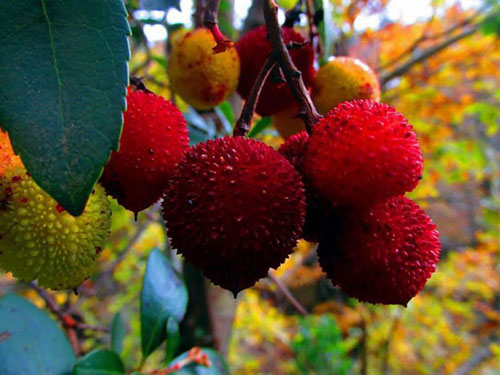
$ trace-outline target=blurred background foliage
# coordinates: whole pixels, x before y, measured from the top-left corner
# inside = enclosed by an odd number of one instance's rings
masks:
[[[183,267],[190,292],[188,315],[182,327],[181,352],[195,345],[213,345],[227,356],[231,372],[236,375],[269,374],[409,374],[491,375],[500,373],[500,45],[500,18],[497,1],[459,1],[437,0],[413,3],[395,0],[314,0],[316,10],[322,9],[325,21],[319,25],[325,51],[361,58],[378,72],[383,90],[383,100],[404,113],[415,127],[425,155],[424,178],[411,196],[428,211],[440,230],[443,250],[438,269],[423,291],[409,303],[408,308],[362,304],[347,297],[327,281],[318,265],[313,244],[301,242],[286,262],[272,274],[278,283],[266,278],[234,300],[229,294],[203,281],[195,269]],[[114,202],[112,234],[94,276],[80,287],[77,296],[70,292],[52,293],[56,301],[76,317],[89,324],[109,326],[115,314],[120,312],[128,333],[123,350],[123,357],[131,364],[140,360],[139,295],[147,257],[153,248],[166,249],[178,271],[183,269],[182,261],[170,247],[157,206],[140,214],[138,220]],[[191,144],[228,133],[242,106],[237,96],[208,112],[196,112],[171,93],[166,72],[169,46],[190,24],[192,2],[171,0],[157,1],[166,11],[140,11],[138,1],[129,0],[127,4],[133,31],[130,73],[143,77],[149,89],[169,99],[175,99],[189,123]],[[221,25],[225,33],[235,39],[251,27],[263,21],[258,2],[222,0]],[[257,119],[251,134],[276,148],[283,142],[269,118]],[[44,302],[35,291],[5,275],[0,277],[0,294],[15,290],[43,308]],[[83,353],[110,342],[107,332],[78,331]],[[309,313],[307,317],[300,317],[284,295],[288,290]],[[163,360],[161,351],[150,359],[150,368]],[[298,28],[306,28],[306,21],[300,17]]]

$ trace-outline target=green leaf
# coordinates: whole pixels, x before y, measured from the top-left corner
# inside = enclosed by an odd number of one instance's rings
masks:
[[[37,183],[74,216],[81,214],[86,202],[112,151],[118,149],[128,78],[127,60],[129,56],[127,36],[129,32],[126,11],[122,0],[17,0],[13,1],[0,1],[0,74],[2,81],[0,88],[0,126],[9,133],[15,152],[19,153],[28,171]]]
[[[112,322],[111,329],[111,348],[116,354],[120,355],[122,351],[123,347],[123,340],[125,336],[125,330],[121,315],[120,313],[116,313],[114,317]]]
[[[165,326],[169,316],[173,316],[177,321],[181,321],[185,315],[188,299],[188,294],[187,289],[184,283],[174,270],[168,258],[157,249],[154,249],[148,259],[141,295],[141,343],[143,358],[148,356],[166,339],[166,331]]]
[[[218,352],[212,349],[207,348],[203,348],[202,352],[208,355],[211,365],[208,367],[195,364],[190,364],[183,368],[178,372],[174,373],[177,375],[230,375],[226,362]],[[174,365],[187,357],[189,352],[185,352],[172,361],[169,365],[170,366]]]
[[[168,363],[171,361],[178,347],[180,339],[179,327],[179,323],[174,317],[170,316],[167,320],[166,327],[166,357],[165,362]]]
[[[330,0],[322,0],[323,14],[323,21],[320,28],[321,35],[323,40],[324,47],[324,51],[323,60],[324,62],[328,61],[329,57],[333,55],[334,31],[333,6]]]
[[[97,350],[92,352],[91,352],[80,359],[74,367],[74,375],[123,375],[125,372],[124,366],[119,356],[114,351],[106,350]]]
[[[180,0],[141,0],[140,3],[141,8],[147,10],[156,10],[165,11],[173,7],[179,10],[180,10]]]
[[[46,313],[19,296],[8,294],[0,299],[0,374],[5,375],[70,375],[75,361],[75,356],[71,346],[61,329]]]
[[[248,138],[253,138],[260,134],[261,132],[270,126],[272,122],[271,117],[264,117],[260,119],[259,119],[253,128],[251,128],[248,134]]]
[[[228,101],[225,101],[219,105],[218,108],[220,108],[221,111],[229,123],[233,125],[235,121],[235,117],[233,109],[231,105]]]

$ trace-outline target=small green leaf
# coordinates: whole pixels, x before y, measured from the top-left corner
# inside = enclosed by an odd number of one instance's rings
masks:
[[[248,134],[249,139],[250,138],[254,138],[258,135],[264,130],[270,126],[272,122],[271,117],[264,117],[260,119],[259,119],[253,128],[251,128]]]
[[[226,362],[218,352],[212,349],[207,348],[203,348],[202,352],[208,355],[211,365],[208,367],[200,365],[194,364],[190,364],[181,369],[180,371],[175,373],[177,375],[230,375]],[[185,352],[173,360],[169,365],[170,366],[174,365],[184,359],[188,356],[188,352]]]
[[[179,323],[174,317],[170,316],[167,320],[166,327],[166,357],[165,362],[168,363],[172,360],[175,353],[178,347],[180,339],[179,327]]]
[[[141,0],[140,3],[141,8],[147,10],[156,10],[165,11],[171,8],[175,8],[179,10],[180,10],[180,0]]]
[[[321,34],[323,40],[324,48],[324,54],[322,60],[326,62],[333,53],[334,31],[333,6],[330,0],[322,0],[323,12],[323,20],[322,24],[320,28]]]
[[[112,322],[111,329],[111,348],[116,354],[120,355],[122,351],[123,347],[123,341],[125,334],[125,330],[121,315],[120,313],[116,313],[114,317]]]
[[[218,106],[224,115],[227,120],[230,124],[234,124],[235,120],[235,117],[233,109],[231,105],[228,101],[225,101]]]
[[[182,320],[186,311],[188,299],[188,294],[187,289],[183,281],[176,273],[167,257],[157,249],[154,249],[148,259],[141,295],[141,342],[143,357],[149,356],[166,338],[166,331],[165,327],[168,317],[172,316],[178,321]]]
[[[40,186],[73,215],[81,214],[88,198],[112,151],[118,149],[128,78],[127,61],[129,57],[128,36],[130,32],[123,0],[17,0],[0,2],[0,76],[2,80],[0,87],[0,124],[3,130],[7,130],[16,153],[20,155],[29,173]]]
[[[61,329],[46,313],[19,296],[8,294],[0,299],[0,375],[39,375],[43,374],[58,375],[70,375],[75,361],[75,356],[71,346]]]
[[[114,351],[106,350],[96,350],[86,355],[79,360],[74,367],[74,375],[123,375],[125,372],[124,366],[119,356]]]

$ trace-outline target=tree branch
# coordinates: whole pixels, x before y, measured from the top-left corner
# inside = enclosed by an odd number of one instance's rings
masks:
[[[384,85],[391,80],[407,73],[414,66],[425,61],[425,60],[438,53],[457,42],[461,40],[474,34],[478,30],[478,26],[475,25],[469,29],[462,32],[454,36],[435,46],[429,48],[423,51],[422,53],[396,68],[391,72],[381,77],[381,84]]]
[[[287,300],[301,315],[306,316],[308,315],[308,311],[298,302],[290,291],[272,271],[269,271],[268,274],[269,279],[270,279],[274,282],[278,289],[283,295]]]
[[[248,132],[251,126],[252,119],[263,87],[270,73],[276,65],[276,61],[275,56],[271,53],[266,60],[259,73],[251,89],[248,97],[245,103],[240,116],[236,122],[234,127],[233,136],[245,136]]]
[[[283,34],[282,29],[279,24],[277,14],[278,8],[273,0],[265,0],[263,4],[264,15],[268,32],[268,37],[273,49],[275,55],[298,105],[299,110],[298,117],[302,118],[306,126],[306,130],[310,133],[314,124],[323,117],[317,111],[310,97],[307,89],[303,81],[301,72],[295,67],[287,48],[283,40]]]

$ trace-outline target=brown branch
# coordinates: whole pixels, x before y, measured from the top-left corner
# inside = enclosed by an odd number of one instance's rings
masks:
[[[313,46],[314,46],[316,42],[316,52],[320,57],[323,53],[323,47],[322,42],[320,37],[319,39],[319,33],[316,25],[314,21],[314,15],[315,11],[314,6],[314,0],[306,0],[306,14],[308,19],[309,29],[309,39]]]
[[[251,126],[252,119],[263,87],[270,73],[276,65],[276,60],[273,54],[270,54],[266,60],[259,73],[251,89],[248,97],[241,112],[240,118],[236,121],[233,133],[233,136],[245,136],[248,132]]]
[[[391,80],[405,74],[416,65],[423,62],[434,55],[435,55],[442,51],[448,47],[461,40],[474,34],[478,30],[478,26],[475,25],[469,29],[462,32],[454,36],[435,46],[429,48],[423,51],[422,53],[406,62],[395,69],[391,72],[381,77],[381,81],[382,85],[384,85]]]
[[[298,105],[299,110],[298,117],[302,118],[306,126],[306,130],[310,133],[314,124],[322,117],[317,111],[310,97],[307,89],[303,81],[301,72],[295,66],[288,51],[283,39],[283,31],[279,24],[277,14],[278,8],[273,0],[265,0],[263,4],[264,15],[268,32],[268,37],[273,49],[275,55]]]
[[[306,316],[308,315],[308,311],[298,302],[290,291],[272,271],[269,271],[268,274],[269,279],[270,279],[274,282],[278,289],[292,306],[298,311],[301,315]]]
[[[196,7],[194,17],[194,23],[196,28],[202,27],[204,24],[204,19],[206,8],[206,0],[197,0],[196,3]]]
[[[205,9],[204,20],[204,24],[212,33],[217,44],[213,49],[214,53],[220,53],[224,52],[235,45],[231,40],[225,38],[221,32],[218,25],[218,13],[220,2],[220,0],[207,0],[208,3]]]

